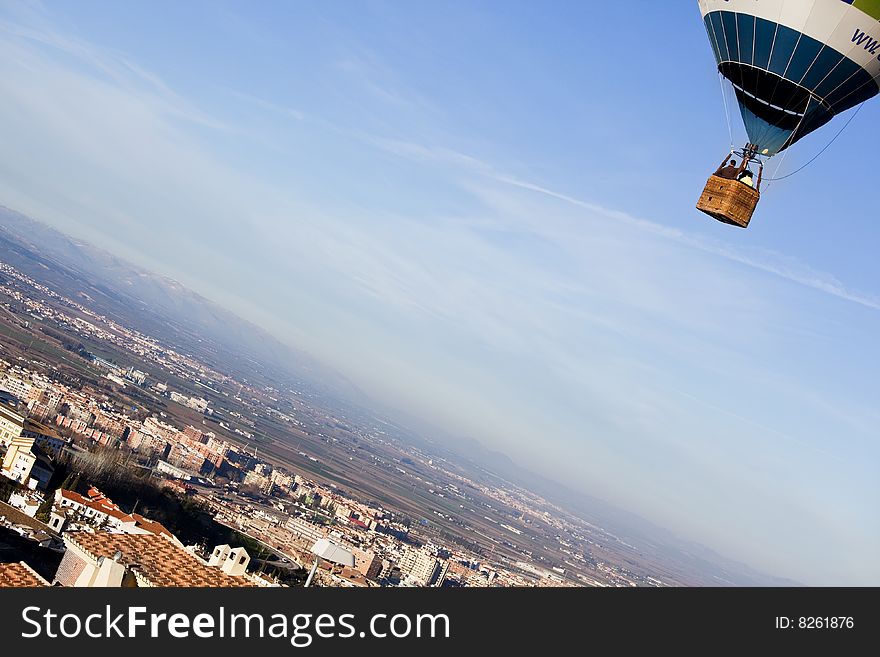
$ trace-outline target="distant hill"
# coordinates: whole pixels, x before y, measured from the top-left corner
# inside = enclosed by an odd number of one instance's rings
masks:
[[[477,458],[484,466],[507,479],[538,493],[559,506],[605,529],[645,551],[662,558],[665,562],[676,565],[682,572],[698,573],[716,580],[719,586],[801,586],[798,582],[782,578],[772,577],[757,571],[745,564],[729,559],[702,545],[679,538],[671,532],[632,513],[617,508],[605,501],[571,489],[561,484],[526,470],[501,453],[484,450]]]
[[[475,479],[489,485],[501,483],[498,479],[517,485],[543,497],[548,501],[638,547],[640,551],[658,558],[684,572],[698,575],[702,580],[716,582],[718,586],[803,586],[798,582],[783,578],[773,577],[757,571],[749,566],[723,556],[705,546],[685,540],[637,515],[623,510],[605,501],[578,491],[526,469],[502,453],[488,449],[475,439],[443,434],[438,441],[416,440],[419,447],[427,452],[436,454],[465,467]],[[436,437],[439,433],[436,429],[426,433]]]

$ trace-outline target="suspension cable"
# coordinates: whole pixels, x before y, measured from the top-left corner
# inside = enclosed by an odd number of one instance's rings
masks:
[[[821,156],[837,139],[844,131],[861,110],[865,101],[863,101],[858,107],[854,113],[852,113],[846,122],[835,135],[816,155],[803,165],[796,170],[790,173],[780,177],[775,177],[778,172],[781,165],[785,158],[782,160],[774,173],[774,178],[767,179],[767,183],[771,182],[783,180],[792,176],[805,169]],[[784,155],[787,155],[787,150]]]
[[[721,86],[722,100],[725,112],[730,141],[731,153],[735,148],[730,111],[728,105],[726,89],[724,85],[724,77],[719,70],[718,74],[720,86]]]
[[[812,101],[812,96],[808,96],[807,103],[799,120],[797,125],[790,135],[789,140],[793,139],[797,136],[806,117],[809,112]],[[773,176],[766,181],[765,191],[770,188],[771,183],[777,180],[777,176],[789,152],[787,147],[781,159],[774,170]]]

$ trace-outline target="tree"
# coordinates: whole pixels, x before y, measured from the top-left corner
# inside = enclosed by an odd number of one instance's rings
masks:
[[[54,496],[47,492],[47,494],[35,513],[35,519],[45,523],[48,523],[54,500]]]
[[[0,476],[0,501],[7,502],[13,492],[27,490],[27,488],[21,484],[15,481],[2,476]]]
[[[77,471],[73,477],[72,481],[70,483],[70,487],[68,490],[76,491],[80,484],[81,476],[80,472]]]
[[[70,470],[69,465],[66,461],[56,460],[54,472],[47,483],[47,494],[51,494],[60,487],[65,487],[65,483],[70,477]]]

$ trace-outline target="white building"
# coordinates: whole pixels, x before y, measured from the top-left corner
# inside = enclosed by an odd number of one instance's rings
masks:
[[[37,511],[41,503],[42,499],[38,494],[30,491],[26,492],[15,491],[11,493],[8,502],[9,505],[18,509],[31,518],[35,517]]]
[[[23,430],[25,422],[25,416],[15,408],[4,403],[0,403],[0,445],[7,446],[11,443],[12,439],[20,436]]]
[[[181,546],[178,539],[160,523],[136,513],[125,513],[119,507],[96,488],[91,487],[84,496],[72,491],[59,488],[56,492],[49,525],[53,529],[59,532],[75,527],[86,527],[99,528],[107,532],[137,535],[160,535]]]
[[[240,576],[244,574],[250,561],[250,557],[244,547],[232,548],[228,545],[224,544],[216,547],[212,553],[208,561],[208,566],[214,567],[218,567],[225,573],[232,576]]]
[[[188,481],[194,478],[193,474],[175,466],[163,460],[158,460],[156,470],[161,473],[166,474],[174,478]]]
[[[18,398],[23,400],[27,398],[33,386],[30,383],[9,374],[7,374],[0,385],[0,389],[7,390]]]
[[[127,371],[126,376],[129,380],[141,386],[145,384],[147,378],[147,374],[132,367]]]
[[[18,436],[11,440],[2,464],[2,474],[7,477],[15,481],[23,484],[27,484],[30,477],[31,471],[36,461],[36,456],[31,450],[35,439]]]
[[[433,578],[437,570],[438,562],[436,558],[425,551],[408,547],[405,551],[398,565],[402,574],[406,576],[411,582],[420,586],[427,586]]]
[[[299,518],[290,517],[287,521],[285,526],[296,538],[313,543],[319,539],[326,537],[328,531],[326,527],[320,526]]]
[[[120,377],[112,372],[108,372],[105,376],[109,380],[123,388],[127,387],[126,386],[126,382]]]

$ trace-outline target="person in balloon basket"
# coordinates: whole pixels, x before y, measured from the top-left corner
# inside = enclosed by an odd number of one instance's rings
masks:
[[[733,158],[728,161],[726,157],[715,173],[716,176],[727,179],[737,179],[742,169],[736,165],[736,162]]]
[[[753,174],[751,170],[745,169],[738,175],[736,179],[750,187],[755,188]]]
[[[714,175],[726,179],[736,180],[750,187],[754,188],[754,175],[752,171],[746,168],[748,161],[744,159],[738,167],[736,161],[732,158],[728,161],[727,156]]]

